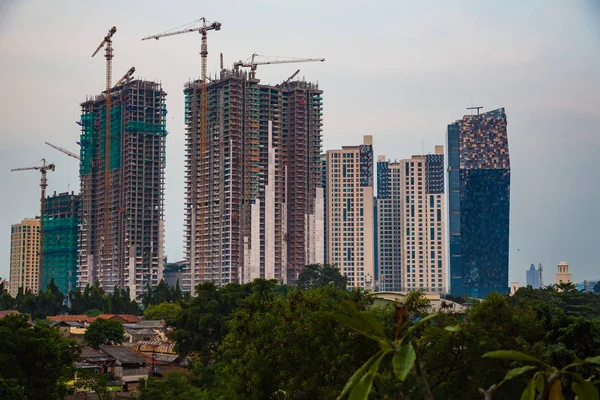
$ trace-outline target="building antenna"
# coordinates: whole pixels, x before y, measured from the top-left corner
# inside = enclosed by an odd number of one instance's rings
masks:
[[[480,106],[474,106],[472,107],[468,107],[465,109],[469,110],[473,109],[477,109],[477,115],[479,115],[479,110],[484,107]]]

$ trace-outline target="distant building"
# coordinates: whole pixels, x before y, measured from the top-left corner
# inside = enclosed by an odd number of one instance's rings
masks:
[[[541,263],[539,269],[536,269],[534,264],[531,264],[529,269],[526,273],[526,286],[530,286],[535,289],[540,289],[542,286],[542,270]]]
[[[78,239],[80,196],[72,193],[56,193],[52,196],[48,196],[46,200],[46,212],[44,216],[44,238],[43,242],[44,252],[42,272],[42,289],[46,287],[52,279],[63,294],[67,295],[72,290],[76,290],[77,282]]]
[[[564,261],[563,261],[558,264],[558,271],[555,278],[555,282],[557,285],[561,283],[572,283],[572,275],[573,274],[569,273],[569,268],[568,264]]]
[[[595,285],[599,282],[596,280],[584,280],[583,283],[583,288],[582,288],[584,292],[594,292],[594,289]]]
[[[37,293],[39,288],[39,257],[40,235],[40,219],[35,218],[25,219],[20,223],[14,224],[11,227],[10,275],[9,292],[12,297],[16,296],[20,287],[26,290],[30,290],[34,293]]]
[[[327,150],[327,229],[328,263],[336,265],[342,274],[348,277],[348,286],[372,289],[374,281],[374,258],[373,155],[372,136],[364,136],[363,144],[356,146],[343,146],[341,150]]]
[[[511,282],[510,285],[510,294],[511,296],[515,294],[520,287],[519,283],[517,282]]]
[[[163,272],[163,278],[165,282],[171,286],[176,286],[177,282],[179,282],[180,287],[183,283],[183,279],[186,266],[186,261],[177,261],[179,262],[169,263],[167,262]]]
[[[451,294],[458,297],[467,294],[472,297],[481,298],[487,297],[491,292],[507,293],[509,289],[508,273],[509,255],[510,183],[510,163],[507,133],[507,120],[504,107],[496,110],[476,115],[468,115],[448,126],[447,139],[448,156],[450,275]]]
[[[378,185],[377,207],[378,211],[377,237],[378,273],[379,291],[401,291],[422,290],[428,293],[446,293],[445,228],[444,162],[443,146],[435,146],[435,154],[411,156],[413,158],[394,162],[386,161],[384,156],[379,158],[377,163]]]

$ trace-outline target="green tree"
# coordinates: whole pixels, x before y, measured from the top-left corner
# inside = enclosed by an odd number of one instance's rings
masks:
[[[20,315],[10,315],[0,319],[0,390],[1,398],[25,399],[34,400],[63,399],[65,394],[65,382],[72,374],[72,365],[78,356],[79,348],[75,341],[65,338],[55,329],[46,324],[30,325],[26,316]],[[23,392],[25,397],[19,397]],[[5,398],[4,393],[9,393]]]
[[[328,285],[333,285],[339,289],[345,290],[347,286],[347,277],[343,276],[337,266],[329,264],[313,264],[304,266],[296,281],[297,286],[303,289],[312,289]]]
[[[257,280],[251,283],[241,285],[234,283],[229,284],[219,289],[212,283],[199,284],[196,288],[196,296],[189,301],[181,301],[181,311],[173,323],[174,330],[172,337],[176,342],[177,351],[181,354],[187,354],[191,352],[197,352],[203,361],[210,362],[219,344],[228,331],[230,321],[234,312],[244,301],[249,295],[267,285],[272,289],[275,285],[276,281]]]
[[[200,400],[211,400],[215,398],[205,391],[197,387],[193,382],[197,379],[189,373],[177,371],[173,371],[160,378],[155,377],[151,377],[141,391],[140,400],[187,400],[191,399]]]
[[[178,280],[175,286],[171,286],[162,279],[157,286],[153,287],[148,284],[145,291],[139,297],[145,308],[151,305],[157,305],[166,302],[175,302],[190,298],[182,293]]]
[[[349,293],[329,285],[313,290],[294,289],[284,297],[255,292],[246,301],[243,307],[236,312],[231,322],[231,331],[224,339],[219,351],[219,362],[215,374],[217,378],[213,387],[216,398],[231,399],[331,399],[337,396],[352,373],[368,359],[369,355],[377,350],[377,344],[347,328],[328,316],[345,300],[352,298],[363,309],[371,300],[359,291]]]
[[[14,298],[9,294],[8,290],[5,286],[5,282],[0,282],[0,310],[14,310],[16,307],[16,303]]]
[[[80,389],[87,390],[91,390],[95,392],[99,400],[110,400],[110,394],[107,388],[107,383],[109,378],[109,374],[98,374],[84,368],[77,370],[77,381],[75,386]]]
[[[165,302],[158,305],[151,305],[145,310],[143,315],[143,319],[148,320],[164,320],[168,326],[172,326],[177,320],[182,309],[180,303],[171,303]]]
[[[84,337],[85,342],[92,347],[97,348],[104,344],[115,345],[121,344],[125,339],[124,334],[125,332],[123,326],[120,322],[102,318],[98,318],[87,327]]]

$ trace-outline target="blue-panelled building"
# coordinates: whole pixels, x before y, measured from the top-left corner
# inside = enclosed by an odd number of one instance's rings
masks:
[[[449,221],[450,293],[455,296],[467,295],[478,298],[485,298],[492,292],[508,293],[509,289],[508,273],[509,261],[510,181],[510,161],[507,134],[507,120],[504,108],[476,115],[468,115],[448,126],[447,137],[449,205]]]

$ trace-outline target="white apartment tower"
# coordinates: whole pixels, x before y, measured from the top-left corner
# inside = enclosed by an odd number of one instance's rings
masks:
[[[444,161],[443,146],[435,146],[435,154],[414,156],[410,159],[393,162],[386,161],[384,156],[378,157],[378,195],[377,199],[378,213],[377,239],[378,259],[378,275],[377,279],[379,290],[394,291],[422,290],[428,293],[446,293],[445,230]]]
[[[372,290],[375,277],[374,262],[373,162],[372,136],[364,136],[363,144],[358,146],[343,146],[341,150],[328,150],[326,158],[327,181],[326,185],[327,211],[327,259],[328,263],[338,266],[343,275],[348,276],[348,287],[359,287]]]

